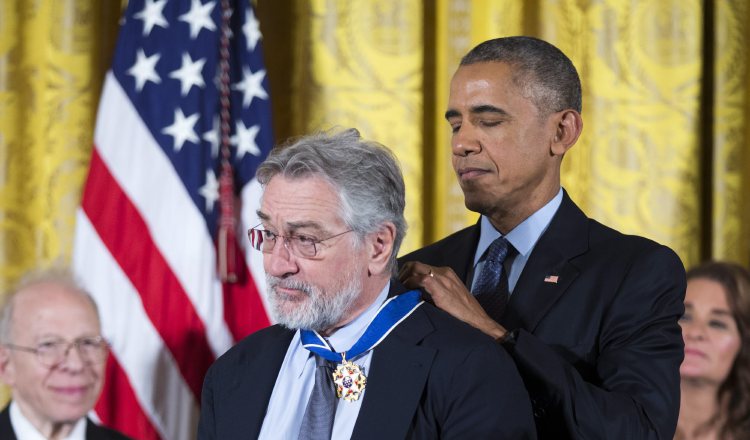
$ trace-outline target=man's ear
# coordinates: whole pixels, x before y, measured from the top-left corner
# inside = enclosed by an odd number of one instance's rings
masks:
[[[368,234],[367,239],[367,251],[369,259],[368,269],[369,275],[379,275],[383,273],[390,273],[389,263],[393,252],[396,235],[396,228],[394,224],[390,222],[386,222],[375,232]]]
[[[567,109],[553,115],[555,124],[556,124],[554,137],[551,143],[551,154],[557,156],[563,156],[577,141],[582,131],[583,123],[580,113],[572,109]]]
[[[0,346],[0,380],[7,385],[12,386],[14,383],[14,366],[10,358],[10,350],[4,346]]]

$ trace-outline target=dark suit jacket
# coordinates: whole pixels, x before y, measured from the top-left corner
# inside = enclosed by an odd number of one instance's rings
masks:
[[[98,425],[87,419],[86,430],[86,440],[129,440],[129,438],[123,435],[118,432],[102,426]],[[17,440],[17,438],[11,424],[9,410],[9,404],[0,413],[0,439],[5,440]]]
[[[530,402],[510,356],[490,338],[428,304],[423,304],[389,334],[373,351],[364,398],[351,439],[459,439],[476,438],[514,439],[535,438]],[[216,361],[207,374],[203,387],[198,439],[203,440],[218,439],[223,440],[257,438],[277,376],[294,332],[276,325],[257,332],[243,340]]]
[[[540,438],[608,439],[671,439],[674,435],[680,402],[679,367],[683,357],[683,343],[678,320],[683,313],[683,302],[686,286],[684,267],[678,257],[668,248],[641,237],[624,235],[586,217],[565,193],[559,209],[532,252],[511,296],[502,324],[509,330],[518,329],[514,343],[506,344],[523,378],[530,395]],[[414,260],[436,266],[449,266],[466,282],[479,238],[478,224],[403,257],[401,262]],[[558,275],[557,282],[544,282],[548,275]]]

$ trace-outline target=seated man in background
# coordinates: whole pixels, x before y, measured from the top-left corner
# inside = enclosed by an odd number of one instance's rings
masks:
[[[277,325],[264,329],[243,340],[216,361],[207,374],[203,389],[198,439],[401,439],[405,438],[482,439],[513,439],[536,438],[530,403],[510,356],[488,336],[420,300],[420,291],[407,292],[392,276],[396,267],[396,255],[407,228],[403,214],[405,200],[403,179],[394,156],[382,146],[362,140],[355,129],[336,133],[322,133],[301,138],[290,145],[275,148],[256,172],[264,191],[258,215],[262,223],[249,231],[253,247],[262,252],[268,287],[267,302]]]
[[[101,334],[99,315],[94,301],[74,280],[68,272],[46,271],[29,275],[8,295],[0,313],[0,379],[11,388],[12,401],[0,414],[0,439],[7,440],[65,439],[70,440],[121,440],[127,437],[94,423],[85,416],[93,408],[101,391],[108,346]]]

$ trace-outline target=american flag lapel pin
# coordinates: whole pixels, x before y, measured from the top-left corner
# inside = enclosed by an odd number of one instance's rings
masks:
[[[557,284],[559,277],[556,275],[549,275],[544,278],[544,282],[547,283]]]

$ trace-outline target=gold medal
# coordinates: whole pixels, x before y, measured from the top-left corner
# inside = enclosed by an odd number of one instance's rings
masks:
[[[349,361],[348,362],[342,354],[342,363],[338,364],[332,375],[336,387],[337,397],[342,398],[347,401],[354,401],[358,400],[365,388],[366,382],[366,377],[359,366]]]

